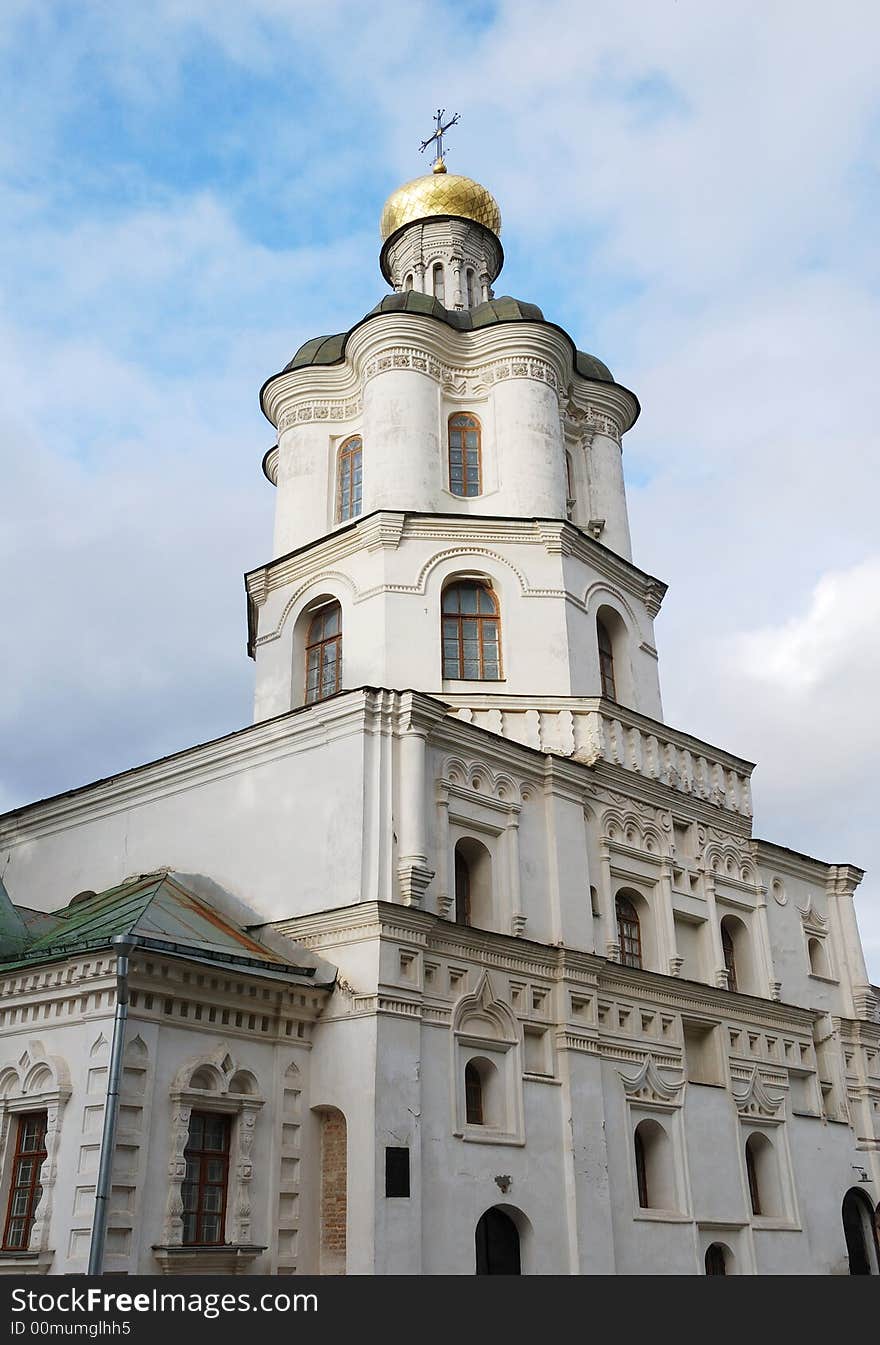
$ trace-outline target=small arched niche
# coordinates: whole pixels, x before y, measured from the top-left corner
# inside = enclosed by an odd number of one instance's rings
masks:
[[[485,843],[473,837],[464,837],[457,841],[455,847],[455,918],[457,923],[484,929],[493,929],[492,856]]]

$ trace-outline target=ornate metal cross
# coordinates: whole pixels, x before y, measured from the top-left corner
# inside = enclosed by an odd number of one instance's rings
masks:
[[[446,109],[438,109],[435,118],[436,126],[434,134],[420,144],[420,153],[435,141],[437,145],[437,151],[434,166],[443,162],[443,136],[448,129],[459,121],[459,113],[454,114],[444,126],[443,119]]]

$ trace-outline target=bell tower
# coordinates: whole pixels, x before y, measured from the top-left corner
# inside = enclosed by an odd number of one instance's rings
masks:
[[[662,717],[653,623],[666,587],[632,564],[621,456],[622,438],[640,413],[637,400],[596,357],[585,353],[533,303],[493,294],[503,260],[500,207],[483,185],[445,170],[442,113],[432,138],[439,150],[431,172],[393,191],[382,212],[380,268],[392,291],[348,331],[307,341],[261,391],[261,406],[278,435],[262,466],[277,491],[273,559],[246,576],[249,605],[249,651],[257,661],[255,719],[263,719],[359,685],[415,689],[447,701],[459,714],[504,732],[505,714],[527,721],[528,708],[601,697],[656,720]]]

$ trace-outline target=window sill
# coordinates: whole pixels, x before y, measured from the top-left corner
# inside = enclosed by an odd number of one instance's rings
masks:
[[[802,1231],[800,1224],[780,1216],[752,1216],[751,1225],[754,1231],[781,1231],[798,1232]]]
[[[679,1211],[660,1209],[645,1209],[640,1207],[633,1216],[633,1220],[654,1223],[676,1223],[680,1224],[693,1223],[693,1219],[691,1215]]]
[[[267,1250],[267,1246],[250,1244],[226,1244],[214,1245],[177,1244],[173,1245],[154,1245],[152,1251],[164,1275],[207,1273],[214,1272],[220,1274],[240,1274],[248,1270],[256,1258]]]
[[[20,1251],[4,1250],[0,1252],[0,1275],[47,1274],[50,1265],[54,1257],[54,1250],[29,1251],[31,1250]]]
[[[812,972],[808,972],[808,978],[823,984],[838,986],[840,983],[838,978],[827,976],[818,973]]]
[[[442,691],[451,693],[466,692],[478,686],[492,687],[502,685],[508,680],[504,676],[493,679],[483,679],[479,678],[469,679],[442,679]]]
[[[453,1132],[455,1136],[465,1142],[523,1147],[526,1141],[512,1132],[507,1132],[487,1126],[483,1127],[469,1127],[461,1131]]]

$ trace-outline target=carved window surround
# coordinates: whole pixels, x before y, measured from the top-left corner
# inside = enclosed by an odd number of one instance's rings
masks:
[[[53,1204],[54,1188],[57,1177],[57,1159],[62,1115],[72,1090],[64,1084],[55,1088],[29,1093],[18,1093],[0,1098],[0,1150],[3,1156],[2,1183],[0,1193],[4,1208],[8,1197],[13,1146],[12,1123],[22,1113],[46,1111],[47,1123],[45,1140],[46,1154],[40,1173],[41,1196],[35,1210],[28,1248],[21,1252],[2,1252],[2,1273],[19,1274],[32,1270],[36,1273],[43,1273],[55,1254],[48,1246]],[[38,1066],[51,1068],[46,1061],[38,1060]]]
[[[169,1165],[169,1187],[163,1231],[164,1243],[153,1249],[166,1274],[163,1258],[174,1253],[174,1266],[196,1271],[196,1267],[175,1253],[178,1248],[184,1253],[204,1253],[211,1258],[209,1264],[219,1270],[227,1268],[218,1263],[216,1253],[243,1254],[250,1250],[256,1257],[264,1248],[254,1249],[251,1239],[250,1185],[253,1175],[252,1151],[258,1113],[265,1104],[265,1099],[249,1094],[219,1093],[211,1089],[172,1089],[170,1096],[172,1109],[171,1154]],[[186,1170],[184,1155],[188,1139],[191,1114],[194,1109],[233,1116],[234,1120],[230,1145],[226,1227],[228,1242],[216,1250],[183,1244],[183,1203],[181,1190]]]
[[[438,844],[441,854],[442,873],[438,898],[438,912],[443,919],[452,919],[454,900],[451,881],[454,869],[450,828],[455,827],[467,833],[486,836],[495,842],[493,857],[493,902],[499,929],[517,936],[524,934],[527,918],[522,909],[520,886],[520,868],[518,828],[522,805],[511,798],[502,800],[450,780],[438,780],[435,787],[435,799],[438,815]]]

